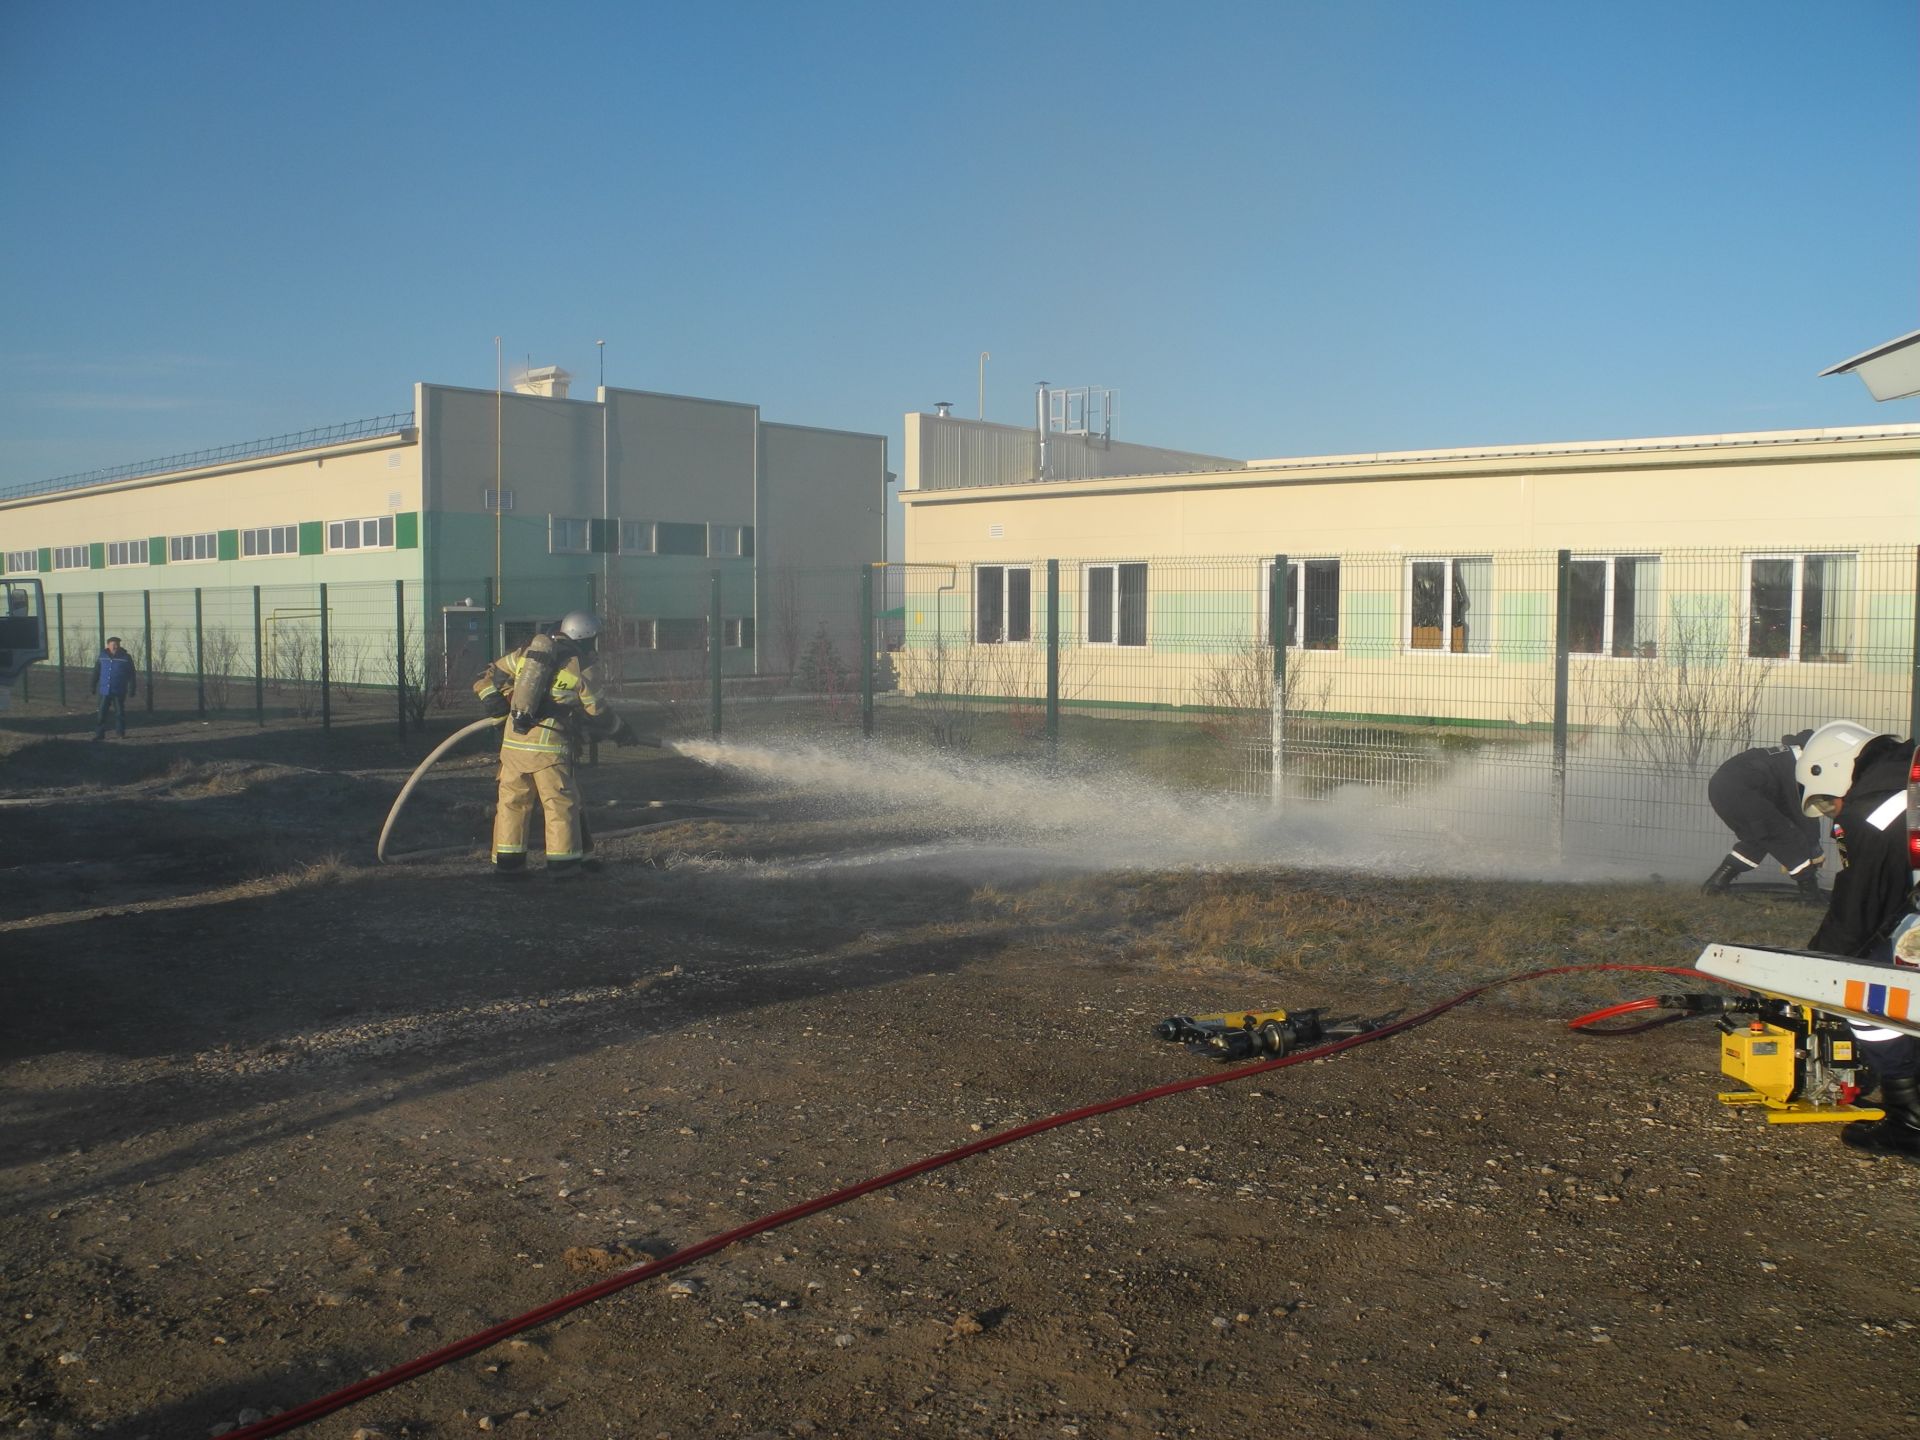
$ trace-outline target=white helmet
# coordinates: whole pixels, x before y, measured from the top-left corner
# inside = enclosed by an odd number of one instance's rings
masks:
[[[567,614],[561,621],[558,628],[559,633],[577,642],[585,642],[597,637],[602,627],[600,619],[591,612],[574,611]]]
[[[1853,720],[1835,720],[1822,725],[1813,732],[1802,749],[1795,766],[1795,778],[1801,788],[1803,814],[1811,818],[1824,813],[1817,801],[1842,798],[1851,786],[1854,763],[1860,748],[1880,732]]]

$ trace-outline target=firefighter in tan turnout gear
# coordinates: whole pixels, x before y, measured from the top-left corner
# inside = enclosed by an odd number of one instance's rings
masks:
[[[506,718],[502,740],[492,857],[495,875],[506,880],[526,877],[528,825],[536,800],[545,813],[546,871],[554,880],[579,876],[585,870],[586,846],[580,795],[575,774],[578,745],[585,734],[626,744],[633,732],[599,698],[584,674],[593,665],[600,620],[586,611],[569,613],[558,625],[490,664],[472,687],[489,715]]]

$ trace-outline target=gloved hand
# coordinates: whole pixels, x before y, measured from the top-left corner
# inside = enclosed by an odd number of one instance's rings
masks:
[[[495,719],[506,717],[510,711],[510,705],[507,696],[497,691],[482,698],[481,704],[484,716]]]
[[[639,737],[624,717],[620,717],[616,721],[610,737],[618,747],[625,748],[639,743]]]
[[[1817,869],[1825,864],[1826,857],[1824,853],[1817,853],[1810,858],[1809,865]]]

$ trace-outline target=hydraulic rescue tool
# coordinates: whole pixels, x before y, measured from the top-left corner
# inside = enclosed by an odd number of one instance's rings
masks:
[[[1328,1021],[1320,1009],[1298,1011],[1272,1010],[1169,1017],[1156,1024],[1155,1035],[1165,1042],[1186,1044],[1222,1060],[1233,1061],[1253,1058],[1283,1056],[1304,1047],[1367,1033],[1388,1022],[1392,1017],[1377,1021],[1354,1019]]]

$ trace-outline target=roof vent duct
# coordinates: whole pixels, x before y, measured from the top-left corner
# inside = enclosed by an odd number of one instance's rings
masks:
[[[515,378],[514,385],[515,391],[520,394],[562,399],[567,399],[572,374],[555,364],[536,368],[530,368]]]

